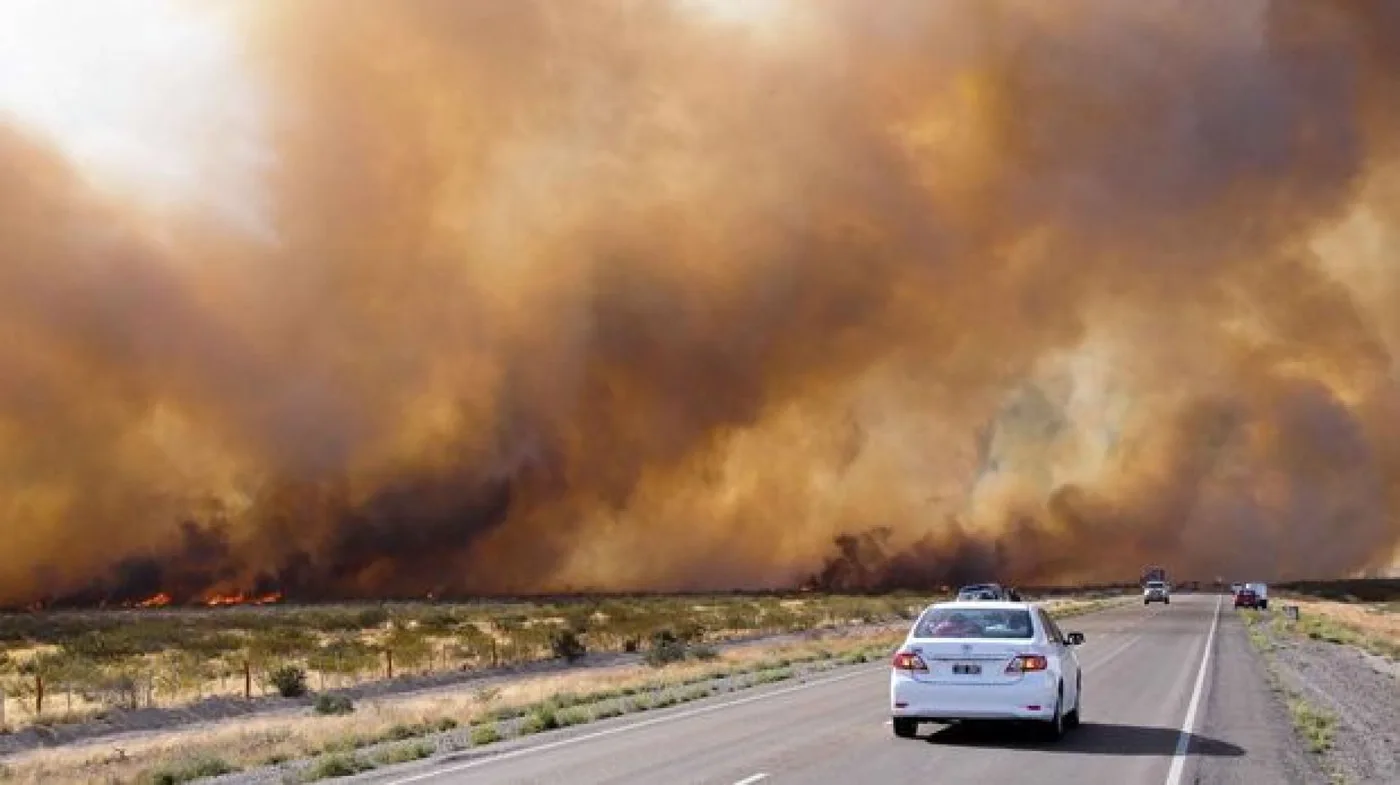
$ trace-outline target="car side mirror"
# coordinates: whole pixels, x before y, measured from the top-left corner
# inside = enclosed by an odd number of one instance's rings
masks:
[[[1085,641],[1085,635],[1081,632],[1069,632],[1066,637],[1068,643],[1072,646],[1076,646],[1083,645]]]

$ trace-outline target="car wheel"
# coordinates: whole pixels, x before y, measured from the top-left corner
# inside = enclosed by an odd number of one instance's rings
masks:
[[[1052,742],[1057,742],[1063,737],[1065,729],[1065,718],[1062,709],[1062,686],[1059,694],[1058,694],[1052,719],[1043,722],[1042,735],[1045,741]]]
[[[1168,598],[1163,600],[1164,604],[1170,604],[1170,599]]]
[[[1150,600],[1148,599],[1144,599],[1143,601],[1144,605],[1146,605],[1150,604]]]
[[[1067,728],[1075,728],[1079,727],[1081,723],[1082,693],[1082,675],[1078,678],[1076,694],[1076,703],[1074,707],[1065,718],[1065,724]]]
[[[917,720],[909,718],[897,718],[893,719],[892,725],[894,734],[900,738],[912,738],[916,736],[917,728],[918,724]]]
[[[1259,608],[1262,610],[1267,610],[1268,604],[1267,600],[1259,602]]]

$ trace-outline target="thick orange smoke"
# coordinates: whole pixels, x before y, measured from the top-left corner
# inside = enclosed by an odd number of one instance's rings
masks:
[[[235,20],[247,65],[266,96],[265,226],[253,232],[209,216],[154,214],[88,187],[59,154],[19,128],[0,134],[0,505],[8,557],[0,567],[0,602],[285,593],[290,597],[791,585],[821,571],[832,586],[929,581],[966,574],[1021,582],[1129,578],[1147,562],[1198,575],[1330,575],[1389,565],[1400,540],[1400,318],[1391,306],[1400,291],[1400,12],[1387,2],[1122,3],[1112,0],[774,2],[748,21],[709,13],[703,1],[247,0]]]

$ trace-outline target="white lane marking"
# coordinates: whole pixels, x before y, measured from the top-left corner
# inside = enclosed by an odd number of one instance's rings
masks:
[[[1095,658],[1093,662],[1083,666],[1081,670],[1085,673],[1092,672],[1100,666],[1105,665],[1120,655],[1143,638],[1144,633],[1139,633],[1129,638],[1105,656]],[[1136,629],[1147,625],[1152,620],[1165,613],[1165,607],[1152,613],[1124,629],[1124,633],[1129,630]]]
[[[1224,596],[1218,596],[1216,605],[1194,688],[1182,726],[1166,781],[1166,785],[1180,785],[1184,772],[1184,766],[1188,756],[1187,752],[1195,727],[1207,670],[1211,657],[1213,642],[1219,619]]]
[[[492,763],[547,751],[678,720],[701,715],[737,706],[767,700],[814,687],[838,682],[867,675],[890,666],[882,664],[877,668],[865,668],[822,679],[808,681],[804,683],[726,702],[684,710],[654,718],[543,744],[519,748],[450,766],[446,766],[419,774],[390,781],[385,785],[401,785],[433,779]]]
[[[737,782],[733,785],[751,785],[767,778],[769,775],[765,773],[758,773]]]
[[[1093,662],[1081,668],[1084,673],[1091,672],[1103,665],[1107,664],[1143,638],[1142,633],[1132,637],[1106,655],[1100,657],[1096,657]]]

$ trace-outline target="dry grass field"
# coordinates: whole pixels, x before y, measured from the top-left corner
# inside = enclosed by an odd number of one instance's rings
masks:
[[[306,607],[232,607],[205,609],[136,609],[102,612],[68,612],[0,617],[0,688],[5,695],[0,723],[11,732],[28,726],[84,722],[114,710],[187,706],[217,698],[256,698],[277,693],[276,674],[290,666],[304,671],[309,690],[339,689],[411,675],[458,673],[533,663],[558,657],[566,633],[591,653],[635,652],[658,630],[670,630],[684,639],[712,642],[907,618],[923,600],[910,595],[871,597],[765,596],[659,597],[539,602]]]

